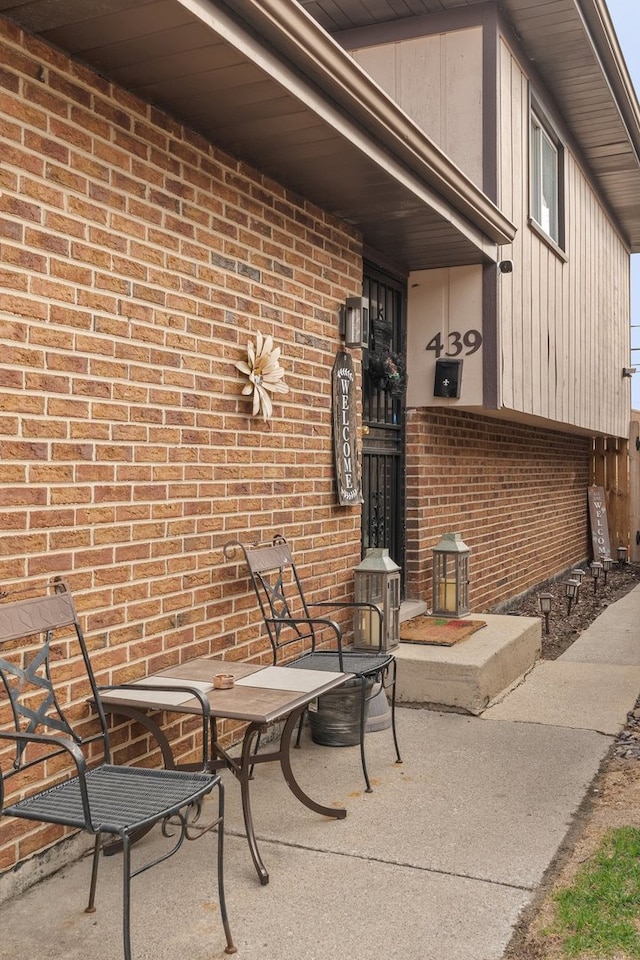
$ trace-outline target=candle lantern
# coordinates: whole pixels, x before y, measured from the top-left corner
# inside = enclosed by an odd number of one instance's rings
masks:
[[[375,651],[379,649],[380,629],[382,633],[382,651],[387,651],[399,646],[400,578],[400,568],[389,555],[388,548],[369,548],[363,560],[355,569],[355,602],[375,604],[381,614],[381,618],[373,609],[365,607],[356,611],[354,619],[354,649]]]
[[[469,559],[470,551],[459,533],[444,534],[442,539],[433,549],[433,616],[458,617],[469,612]]]

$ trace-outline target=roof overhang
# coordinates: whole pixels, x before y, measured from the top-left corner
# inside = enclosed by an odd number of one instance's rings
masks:
[[[640,253],[640,110],[635,92],[604,0],[500,0],[499,7],[531,64],[531,75],[541,79],[588,166],[630,251]],[[476,6],[486,4],[486,0],[411,0],[411,18],[398,19],[396,0],[377,0],[376,4],[356,0],[299,0],[324,28],[346,46],[362,44],[362,30],[392,24],[394,28],[425,18],[425,28],[436,18],[442,29],[450,29],[456,17]]]
[[[91,67],[144,101],[157,105],[225,150],[359,229],[367,246],[380,250],[408,270],[486,262],[497,259],[499,245],[512,241],[516,229],[483,192],[444,155],[295,0],[153,0],[84,0],[80,3],[51,0],[0,0],[0,14]]]

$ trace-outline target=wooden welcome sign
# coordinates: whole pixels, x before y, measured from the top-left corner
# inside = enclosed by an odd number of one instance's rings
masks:
[[[593,560],[598,561],[611,556],[608,523],[604,488],[591,485],[588,489],[588,498],[592,545]]]
[[[357,428],[356,383],[351,355],[342,351],[337,354],[332,373],[332,411],[334,456],[338,501],[340,505],[358,504],[362,502],[360,466],[357,447]]]

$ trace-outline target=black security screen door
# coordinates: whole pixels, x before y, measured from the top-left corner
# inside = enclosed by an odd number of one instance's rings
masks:
[[[371,547],[386,547],[392,559],[403,569],[404,563],[404,491],[403,474],[404,452],[404,395],[406,384],[405,313],[405,287],[389,277],[365,267],[363,294],[369,301],[369,350],[363,353],[363,460],[362,473],[363,495],[362,526],[362,552]]]

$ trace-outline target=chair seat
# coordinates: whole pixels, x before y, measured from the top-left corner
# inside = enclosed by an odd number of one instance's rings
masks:
[[[220,777],[203,772],[189,772],[106,765],[87,772],[86,779],[93,829],[108,833],[124,835],[143,825],[163,818],[196,801],[213,789]],[[85,827],[85,820],[78,776],[5,808],[6,814],[34,820],[42,820],[72,827]]]
[[[393,662],[393,656],[385,654],[361,654],[342,652],[342,669],[337,652],[333,651],[319,651],[305,654],[293,661],[282,666],[295,667],[307,669],[324,670],[350,673],[361,677],[373,676],[379,673]]]

